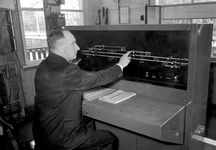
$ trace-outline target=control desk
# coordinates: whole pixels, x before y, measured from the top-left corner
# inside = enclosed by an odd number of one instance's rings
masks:
[[[115,104],[104,102],[97,99],[90,101],[84,101],[83,108],[84,114],[96,120],[98,129],[107,128],[116,134],[119,139],[119,149],[126,150],[159,149],[182,150],[189,150],[198,149],[202,150],[204,145],[200,139],[205,136],[205,128],[209,71],[212,33],[212,25],[187,24],[181,25],[109,25],[87,26],[72,26],[68,28],[74,35],[80,48],[77,56],[83,60],[78,65],[83,69],[89,71],[97,71],[109,67],[117,62],[122,55],[128,51],[132,51],[131,56],[131,62],[124,70],[124,74],[123,78],[104,87],[126,91],[135,92],[136,95],[122,102]]]

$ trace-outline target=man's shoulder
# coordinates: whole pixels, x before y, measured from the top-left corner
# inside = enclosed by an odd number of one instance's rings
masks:
[[[68,72],[74,71],[72,72],[76,71],[80,71],[81,70],[79,66],[74,64],[69,64],[71,65],[64,66],[66,67],[65,70],[66,74]]]

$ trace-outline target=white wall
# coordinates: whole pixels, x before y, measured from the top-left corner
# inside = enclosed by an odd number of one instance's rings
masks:
[[[86,13],[88,16],[88,20],[84,23],[88,23],[85,25],[94,25],[96,20],[97,14],[97,10],[103,8],[101,7],[105,7],[109,9],[109,24],[114,25],[119,24],[119,20],[118,5],[118,0],[91,0],[91,2],[92,3],[88,4],[88,10]],[[126,6],[129,7],[129,24],[144,24],[144,21],[141,21],[140,18],[141,15],[144,15],[145,9],[144,7],[147,3],[148,5],[148,0],[125,0],[120,3],[121,8]],[[86,0],[85,0],[86,2],[88,1]]]
[[[212,3],[206,3],[183,4],[179,5],[173,5],[167,6],[169,5],[162,6],[162,19],[172,19],[176,18],[176,19],[197,18],[212,18],[216,17],[216,12],[215,5],[216,7],[216,2]],[[118,2],[118,0],[91,0],[92,3],[89,6],[88,14],[91,14],[87,18],[91,20],[88,25],[94,25],[97,15],[97,10],[101,8],[101,7],[105,7],[109,8],[109,24],[119,24]],[[149,3],[149,0],[120,0],[120,6],[122,7],[126,6],[129,7],[129,24],[145,24],[143,23],[145,22],[140,20],[140,16],[145,14],[145,8],[144,6]],[[149,20],[153,23],[158,21],[158,12],[153,11],[149,11],[148,20]],[[155,0],[151,0],[151,5],[154,5]],[[88,2],[88,0],[84,1]]]
[[[5,8],[9,9],[14,10],[14,0],[0,0],[0,8]]]

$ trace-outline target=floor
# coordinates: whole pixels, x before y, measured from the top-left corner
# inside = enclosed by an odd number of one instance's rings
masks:
[[[16,139],[18,143],[22,143],[21,144],[22,149],[21,150],[25,149],[26,150],[30,150],[30,148],[26,148],[30,146],[31,145],[29,145],[32,140],[33,140],[32,129],[32,125],[33,119],[32,115],[27,117],[22,121],[22,122],[16,125],[15,126],[14,134]]]
[[[215,131],[216,123],[216,105],[209,105],[208,107],[206,129],[206,137],[203,138],[204,143],[206,143],[205,148],[204,150],[216,150],[216,129]],[[32,123],[32,117],[30,114],[30,116],[25,118],[22,122],[14,126],[16,130],[14,130],[15,136],[15,137],[20,144],[21,142],[21,147],[23,147],[19,150],[31,150],[29,143],[30,142],[33,140],[32,131],[31,133]]]
[[[216,123],[216,105],[208,105],[207,119],[206,126],[206,143],[209,143],[207,144],[206,145],[206,149],[204,150],[216,150],[216,129],[215,131]]]

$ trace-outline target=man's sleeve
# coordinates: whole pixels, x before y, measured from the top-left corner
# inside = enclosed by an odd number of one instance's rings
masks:
[[[72,64],[66,69],[65,73],[64,84],[65,84],[67,89],[70,90],[84,90],[99,86],[105,85],[118,79],[122,77],[123,76],[123,72],[120,66],[116,65],[113,66],[105,70],[103,70],[96,72],[87,72],[82,70],[76,65]]]

